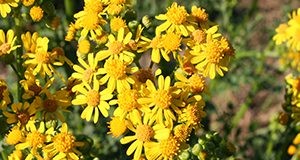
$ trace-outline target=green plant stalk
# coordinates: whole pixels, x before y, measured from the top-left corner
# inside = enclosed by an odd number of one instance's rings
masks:
[[[65,8],[65,12],[68,17],[72,17],[74,12],[74,4],[72,0],[64,0]]]

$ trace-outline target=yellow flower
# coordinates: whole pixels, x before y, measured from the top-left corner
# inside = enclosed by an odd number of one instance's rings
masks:
[[[173,57],[177,57],[176,56],[177,51],[180,51],[181,41],[181,36],[177,34],[171,33],[173,32],[168,32],[167,34],[162,37],[162,42],[161,42],[162,44],[161,45],[163,46],[164,50],[162,50],[161,54],[165,60],[169,62],[170,60],[170,58],[168,54],[171,52],[173,53]]]
[[[84,0],[84,10],[87,11],[97,13],[99,14],[100,13],[103,11],[103,5],[101,1],[102,0]]]
[[[83,28],[81,32],[81,37],[84,38],[90,33],[92,39],[96,39],[98,37],[96,36],[101,36],[103,31],[101,25],[105,24],[106,22],[99,13],[95,12],[95,10],[84,10],[75,14],[74,16],[76,19],[75,26],[78,26],[78,28]]]
[[[134,116],[135,112],[140,112],[138,111],[146,112],[150,112],[150,110],[147,106],[143,106],[138,103],[137,101],[140,96],[140,94],[137,90],[128,88],[130,89],[124,89],[120,91],[118,95],[118,98],[119,99],[110,101],[110,103],[111,105],[118,104],[118,106],[115,110],[114,112],[114,116],[117,116],[121,118],[122,119],[126,118],[130,120],[135,117]]]
[[[76,139],[73,134],[72,134],[68,131],[68,127],[66,123],[63,123],[61,129],[60,127],[60,132],[53,136],[51,140],[50,144],[49,144],[43,148],[43,152],[46,153],[46,157],[55,160],[66,159],[79,160],[79,157],[77,156],[81,155],[80,151],[79,151],[75,148],[78,147],[85,145],[83,144],[85,143],[76,141]]]
[[[67,33],[66,37],[65,35],[65,40],[68,41],[69,41],[73,40],[76,32],[76,29],[75,24],[71,23],[69,26]]]
[[[46,120],[49,120],[58,119],[63,122],[66,120],[61,112],[68,112],[67,107],[69,107],[71,104],[71,98],[66,90],[59,90],[52,94],[47,90],[45,92],[45,98],[43,99],[40,97],[36,97],[33,103],[39,111],[40,109],[43,114],[43,118]]]
[[[48,52],[48,47],[49,39],[46,37],[38,37],[37,39],[37,43],[36,47],[35,52],[31,53],[32,52],[27,53],[22,57],[26,59],[27,60],[23,63],[29,68],[32,68],[33,70],[33,74],[36,75],[37,75],[39,72],[42,77],[44,77],[46,73],[48,76],[52,76],[52,75],[55,71],[54,67],[51,65],[62,65],[53,62],[53,54],[52,56],[50,52]]]
[[[162,125],[154,125],[147,120],[144,115],[143,122],[139,113],[136,113],[136,117],[134,122],[132,123],[128,123],[127,127],[133,132],[135,133],[135,135],[127,136],[124,137],[120,140],[121,144],[126,144],[132,142],[126,152],[127,155],[130,155],[134,153],[133,159],[135,160],[139,160],[144,149],[144,145],[154,140],[154,139],[161,140],[169,138],[170,130],[166,128]]]
[[[20,128],[18,126],[14,126],[11,130],[6,136],[5,141],[8,145],[15,145],[19,143],[24,141],[25,139],[24,131],[20,130]]]
[[[180,142],[184,142],[188,141],[188,139],[192,130],[191,129],[188,125],[182,124],[178,124],[180,125],[176,125],[173,130],[174,132],[174,137],[180,141]]]
[[[30,9],[30,13],[29,13],[33,21],[38,22],[43,18],[44,14],[44,12],[42,8],[38,6],[34,6]]]
[[[15,36],[14,35],[14,31],[10,29],[10,30],[7,31],[6,36],[3,30],[0,30],[0,57],[6,54],[8,54],[12,51],[17,49],[17,48],[21,46],[19,45],[15,45],[15,42],[17,37]],[[0,7],[1,9],[1,5],[4,5],[0,3]],[[2,8],[1,11],[2,13]]]
[[[30,151],[26,158],[31,159],[35,158],[39,159],[43,159],[39,152],[46,144],[46,143],[50,141],[51,137],[51,133],[52,135],[54,132],[54,128],[52,127],[48,129],[45,127],[45,123],[43,122],[39,122],[39,127],[37,130],[36,126],[35,121],[29,121],[26,127],[27,132],[26,137],[24,142],[20,143],[15,146],[17,150],[22,150],[29,149]]]
[[[193,57],[191,60],[191,63],[196,65],[196,69],[205,76],[209,76],[209,78],[214,79],[217,72],[220,76],[224,75],[223,71],[228,71],[228,65],[230,58],[234,55],[234,51],[227,39],[223,37],[219,38],[221,39],[213,38],[215,34],[212,34],[208,33],[206,41],[207,42],[193,47],[191,52],[190,52]],[[211,28],[213,32],[217,30],[216,26]]]
[[[9,96],[9,92],[8,87],[6,83],[3,79],[0,79],[0,109],[5,110],[7,106],[7,105],[11,103],[11,100]]]
[[[132,62],[134,57],[135,57],[135,54],[131,52],[129,52],[126,45],[129,43],[132,37],[132,33],[130,32],[128,32],[125,36],[125,32],[124,28],[121,28],[118,32],[116,38],[114,35],[110,34],[108,37],[108,41],[106,45],[108,49],[99,51],[96,56],[99,61],[101,61],[108,58],[108,57],[119,58],[119,57],[125,61],[130,63]]]
[[[125,122],[128,122],[124,119],[119,118],[121,117],[112,117],[110,122],[108,122],[109,126],[108,127],[110,131],[109,130],[108,134],[112,134],[112,136],[116,138],[117,137],[121,136],[127,129],[127,125],[126,127],[127,123]]]
[[[207,115],[206,114],[203,110],[204,104],[200,103],[190,104],[186,105],[188,106],[184,108],[182,112],[184,112],[183,113],[179,115],[179,122],[185,122],[187,126],[197,127],[200,123],[202,119],[203,118]]]
[[[147,38],[143,36],[142,35],[141,39],[146,42],[143,43],[143,42],[139,45],[141,45],[143,49],[141,50],[145,51],[149,49],[152,49],[151,54],[151,60],[156,63],[159,63],[161,59],[160,53],[164,52],[163,51],[162,39],[161,35],[156,35],[152,40]]]
[[[8,13],[10,13],[12,9],[10,8],[13,7],[17,7],[18,5],[19,0],[2,0],[0,3],[0,13],[3,18],[4,18],[6,17]]]
[[[199,74],[193,74],[189,77],[187,77],[184,74],[177,71],[175,73],[175,77],[180,81],[175,83],[175,86],[184,90],[186,89],[187,90],[194,94],[198,94],[205,90],[205,80],[203,76]]]
[[[54,78],[50,78],[44,85],[45,86],[41,86],[40,82],[32,72],[32,68],[31,70],[29,69],[30,70],[26,70],[24,75],[25,79],[21,80],[20,80],[19,84],[20,83],[24,89],[24,94],[22,96],[23,99],[28,99],[32,98],[36,96],[38,96],[42,93],[44,93],[47,89],[48,88],[53,84]]]
[[[13,124],[19,123],[23,126],[27,124],[30,119],[32,118],[34,119],[35,114],[37,111],[34,105],[29,104],[28,102],[23,102],[25,103],[15,103],[11,105],[11,110],[7,110],[3,112],[4,116],[8,117],[7,118],[7,123],[9,124]]]
[[[184,36],[188,36],[190,30],[191,33],[194,29],[193,25],[188,23],[187,19],[188,15],[188,14],[184,6],[180,6],[175,2],[168,8],[167,9],[167,13],[165,14],[161,14],[157,16],[156,15],[156,19],[161,20],[166,20],[165,22],[156,28],[156,35],[158,35],[162,32],[164,31],[173,32],[175,31],[177,33]]]
[[[105,74],[100,80],[101,85],[107,83],[107,87],[108,91],[112,93],[116,88],[118,93],[119,92],[123,89],[128,89],[130,88],[130,84],[134,84],[134,82],[133,78],[129,75],[126,74],[132,74],[137,71],[137,69],[139,68],[135,67],[128,66],[128,63],[120,59],[116,59],[110,58],[105,61],[104,68],[100,68],[99,71],[100,74]]]
[[[122,28],[124,28],[124,30],[127,26],[125,20],[124,20],[120,17],[115,17],[111,19],[110,22],[110,27],[113,32],[117,32]]]
[[[88,41],[90,40],[84,39],[80,40],[78,42],[77,56],[80,57],[84,58],[86,54],[88,54],[90,50],[91,46],[90,42]]]
[[[200,7],[199,8],[195,6],[192,6],[191,11],[191,16],[199,23],[207,22],[208,20],[208,15],[205,10],[206,9],[204,9]]]
[[[300,97],[300,77],[295,77],[291,74],[290,74],[288,75],[287,75],[285,79],[286,79],[287,84],[291,86],[291,89],[292,95],[296,97]]]
[[[8,156],[8,160],[19,160],[24,159],[22,152],[19,150],[15,150]]]
[[[145,144],[145,150],[146,158],[149,160],[164,160],[175,159],[175,158],[180,151],[180,143],[181,143],[176,137],[172,136],[171,136],[167,139],[165,139],[158,142],[149,142]]]
[[[288,40],[290,36],[289,36],[287,32],[288,26],[286,23],[282,23],[284,24],[281,24],[277,27],[275,31],[276,31],[276,35],[273,36],[273,40],[275,41],[276,45],[280,45],[281,44],[287,40]]]
[[[74,65],[73,68],[76,71],[74,72],[73,72],[71,76],[74,78],[82,81],[83,82],[77,85],[86,84],[91,84],[93,80],[93,76],[94,77],[100,74],[98,66],[98,60],[95,58],[94,57],[93,53],[89,53],[87,59],[88,63],[87,63],[80,57],[78,57],[78,60],[81,65],[82,66],[76,65]]]
[[[180,111],[178,107],[182,105],[182,101],[178,100],[176,100],[175,96],[177,95],[176,92],[175,88],[171,87],[171,80],[169,76],[167,76],[164,80],[164,77],[159,75],[158,80],[158,87],[156,88],[153,82],[149,80],[148,79],[146,83],[148,91],[144,91],[150,93],[144,97],[138,98],[138,102],[143,105],[148,105],[149,107],[153,107],[152,110],[151,117],[150,121],[155,121],[159,124],[163,124],[171,128],[173,127],[173,121],[176,121],[176,116],[174,112],[178,113]]]
[[[28,7],[29,6],[33,5],[35,1],[36,0],[21,0],[23,5]]]
[[[26,52],[32,53],[35,52],[37,43],[37,39],[39,36],[37,32],[34,32],[31,36],[31,33],[30,32],[26,32],[26,33],[21,35],[22,43],[23,41],[23,46]]]
[[[85,108],[81,114],[81,118],[90,121],[93,114],[93,122],[97,124],[99,117],[99,110],[104,117],[108,117],[108,111],[110,107],[107,101],[111,99],[113,96],[112,94],[107,92],[106,90],[100,91],[100,88],[99,81],[94,78],[93,84],[93,88],[89,85],[78,85],[72,88],[72,91],[78,91],[80,94],[75,97],[76,98],[72,100],[72,104],[75,105],[84,105]]]

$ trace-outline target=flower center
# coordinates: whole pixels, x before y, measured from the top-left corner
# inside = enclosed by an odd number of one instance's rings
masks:
[[[224,52],[223,54],[222,50],[219,45],[221,45],[217,42],[219,41],[211,41],[213,42],[208,42],[205,47],[204,52],[207,53],[207,60],[211,63],[219,63],[224,57]]]
[[[168,159],[171,159],[178,153],[179,149],[180,142],[175,138],[171,136],[167,139],[161,141],[160,144],[160,149],[162,153],[162,154],[164,157],[168,157]]]
[[[14,145],[22,141],[24,137],[23,136],[22,131],[16,128],[15,128],[13,129],[12,129],[6,137],[6,143],[10,145]]]
[[[162,109],[166,109],[169,108],[170,104],[171,106],[171,101],[172,97],[169,92],[168,90],[158,90],[153,96],[154,102],[158,107]]]
[[[162,42],[163,47],[167,50],[169,51],[173,51],[177,50],[180,46],[181,42],[181,40],[180,36],[174,33],[170,32],[171,33],[167,33]]]
[[[83,81],[85,82],[89,82],[91,80],[94,73],[94,70],[90,68],[86,69],[83,73]]]
[[[206,38],[206,34],[203,30],[197,29],[199,30],[195,30],[192,34],[193,40],[198,43],[202,43],[205,42]]]
[[[125,121],[126,120],[122,120],[118,117],[113,117],[111,121],[109,123],[110,132],[114,137],[118,137],[122,135],[126,130],[127,129]]]
[[[10,48],[10,44],[6,43],[3,43],[0,47],[0,56],[4,54],[7,54],[11,47]],[[1,3],[1,2],[0,1],[0,3]]]
[[[177,3],[173,3],[172,6],[167,9],[167,14],[166,12],[167,20],[169,21],[173,24],[174,24],[178,25],[183,23],[185,22],[188,15],[186,10],[185,10],[184,6],[178,6]]]
[[[85,3],[84,10],[91,12],[98,13],[99,13],[103,10],[103,6],[102,3],[96,0],[93,0],[89,1],[84,1],[89,3]]]
[[[126,66],[121,60],[115,59],[109,59],[111,60],[107,60],[104,66],[104,67],[106,71],[109,76],[115,79],[123,79],[121,78],[125,77],[126,73]]]
[[[26,141],[29,142],[30,146],[33,148],[41,148],[44,143],[46,139],[46,136],[41,133],[37,131],[34,131],[34,132],[27,134]]]
[[[46,52],[37,52],[36,55],[36,59],[37,63],[41,63],[40,64],[42,63],[47,64],[50,62],[50,57],[48,53]]]
[[[147,69],[140,69],[136,74],[135,72],[135,76],[136,76],[138,81],[142,83],[146,83],[146,82],[148,79],[152,81],[154,81],[154,76],[151,69],[149,68]]]
[[[139,96],[138,95],[138,91],[136,90],[126,90],[122,91],[122,92],[118,94],[118,102],[120,107],[124,110],[128,112],[129,112],[138,107],[138,103],[137,100]]]
[[[114,54],[120,54],[123,50],[124,48],[123,43],[118,41],[113,41],[115,42],[110,43],[108,48],[111,53]]]
[[[100,93],[99,95],[98,91],[94,90],[90,90],[87,95],[87,103],[89,106],[93,106],[95,107],[99,105],[100,101]]]
[[[97,29],[98,25],[99,27],[100,21],[97,13],[91,12],[89,12],[85,14],[81,23],[82,27],[83,25],[83,28],[89,29],[87,30],[93,30]]]
[[[26,6],[30,6],[36,1],[34,0],[22,0],[23,5]]]
[[[58,151],[61,152],[66,153],[70,151],[71,151],[74,146],[75,138],[73,135],[63,132],[64,133],[60,133],[56,135],[53,139],[54,148]]]
[[[161,47],[161,37],[159,36],[155,36],[151,41],[150,46],[151,48],[156,49]]]
[[[22,112],[19,112],[15,115],[17,115],[17,118],[22,125],[28,124],[26,123],[29,121],[30,117],[29,113],[26,111],[20,111]]]
[[[113,18],[110,22],[110,24],[111,30],[117,32],[119,29],[124,28],[126,27],[126,23],[125,22],[122,18],[118,17],[117,18]]]
[[[197,21],[202,22],[206,22],[208,19],[208,15],[205,10],[206,9],[198,8],[195,6],[193,6],[192,9],[192,13],[191,13],[193,17],[195,17]]]
[[[186,112],[187,114],[187,119],[190,124],[195,125],[199,124],[201,120],[206,114],[202,109],[202,108],[196,105],[189,105],[187,108]]]
[[[4,97],[4,91],[8,88],[5,86],[0,86],[0,99],[2,100]]]
[[[90,50],[90,42],[88,40],[84,39],[84,40],[79,41],[78,46],[78,50],[80,53],[87,54]]]
[[[51,99],[47,99],[43,102],[43,106],[47,113],[48,112],[55,112],[57,110],[58,106],[56,101]]]
[[[154,130],[148,125],[138,125],[136,129],[136,135],[137,139],[143,142],[147,142],[151,140],[150,139],[154,136]]]
[[[184,124],[181,124],[177,126],[174,128],[174,136],[181,142],[187,141],[191,130],[190,130],[188,126]]]
[[[30,11],[30,15],[32,19],[32,20],[37,22],[41,20],[43,17],[43,15],[44,11],[39,6],[35,6],[31,8]]]
[[[194,74],[188,79],[189,83],[189,84],[193,93],[199,93],[203,91],[205,84],[204,77],[200,75],[196,74]]]
[[[34,92],[34,95],[38,95],[42,90],[42,88],[35,83],[31,85],[28,87],[29,90]]]

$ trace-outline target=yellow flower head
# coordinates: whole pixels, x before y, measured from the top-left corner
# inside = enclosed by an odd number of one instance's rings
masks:
[[[192,6],[191,11],[192,18],[193,16],[196,20],[196,21],[201,23],[202,22],[207,22],[208,20],[208,15],[205,10],[205,9],[199,7],[199,8],[195,6]]]
[[[81,105],[85,107],[85,108],[81,114],[81,118],[90,121],[93,115],[93,122],[97,124],[99,117],[99,110],[104,117],[108,117],[108,111],[110,107],[110,105],[106,102],[109,100],[114,96],[106,91],[108,90],[100,91],[100,87],[99,82],[94,76],[93,84],[93,88],[89,85],[78,85],[73,87],[71,91],[78,91],[79,93],[72,101],[73,106],[74,105]]]
[[[29,13],[33,21],[38,22],[43,18],[44,14],[44,12],[42,8],[38,6],[34,6],[30,9],[30,13]]]
[[[12,9],[10,8],[13,7],[17,7],[18,5],[19,0],[1,0],[0,3],[0,9],[1,7],[0,12],[1,16],[4,18],[6,17],[8,13],[10,13]]]
[[[108,127],[110,131],[107,133],[112,134],[113,137],[118,137],[122,135],[127,130],[126,121],[125,119],[121,119],[120,117],[112,117],[111,121],[107,123],[110,125]]]
[[[20,129],[18,126],[16,126],[11,129],[11,130],[6,136],[5,142],[10,145],[16,145],[16,144],[24,141],[25,140],[25,136],[23,131],[21,130]]]
[[[14,35],[14,31],[10,29],[10,30],[7,31],[6,36],[3,30],[0,30],[0,57],[6,54],[8,54],[12,51],[17,49],[17,48],[21,46],[19,45],[15,45],[15,42],[17,37],[15,36]],[[0,9],[2,4],[0,2]]]
[[[63,123],[60,129],[60,132],[59,132],[52,137],[50,144],[49,144],[43,148],[43,150],[46,154],[48,158],[55,159],[79,159],[79,155],[81,155],[80,151],[77,150],[76,147],[80,147],[84,145],[84,144],[85,143],[76,141],[76,140],[75,136],[68,131],[68,127],[66,123]]]
[[[78,42],[77,56],[80,57],[84,58],[85,55],[89,53],[91,46],[90,42],[88,41],[90,40],[84,39],[80,40]]]
[[[287,40],[289,39],[289,35],[287,33],[288,25],[286,23],[282,23],[284,24],[281,24],[277,27],[275,31],[276,31],[276,35],[273,36],[273,40],[275,41],[276,45],[280,45],[281,44]]]
[[[11,111],[9,110],[4,111],[3,113],[7,118],[7,123],[9,124],[13,124],[19,123],[24,126],[25,125],[26,125],[31,118],[34,118],[35,114],[37,111],[35,107],[36,106],[31,105],[27,102],[23,102],[25,103],[15,103],[11,105]]]
[[[69,23],[69,28],[68,29],[66,37],[65,35],[65,40],[68,41],[69,41],[73,40],[76,32],[76,29],[75,24],[71,23],[70,25]]]
[[[18,150],[14,150],[8,157],[8,160],[15,160],[24,159],[22,152],[23,151]]]
[[[124,20],[120,17],[115,17],[111,19],[110,23],[110,27],[113,32],[116,32],[120,30],[118,29],[125,28],[127,27],[125,20]]]
[[[108,57],[119,58],[119,57],[125,61],[130,63],[132,62],[134,57],[135,57],[135,54],[129,51],[128,52],[127,46],[130,41],[132,37],[132,33],[130,32],[129,31],[126,35],[125,33],[125,29],[123,28],[121,28],[118,32],[115,38],[114,34],[113,36],[111,33],[108,37],[108,41],[106,45],[107,46],[107,50],[102,50],[97,53],[97,58],[100,62],[101,61],[108,58]]]
[[[35,1],[36,0],[22,0],[22,3],[23,5],[28,7],[29,6],[33,5]]]
[[[125,62],[121,59],[116,59],[110,58],[105,61],[104,68],[100,68],[99,70],[100,74],[105,74],[100,80],[101,85],[107,83],[107,88],[109,92],[111,92],[115,91],[116,88],[118,92],[119,92],[124,89],[128,89],[130,88],[130,84],[134,84],[134,80],[131,75],[132,74],[136,72],[138,68],[129,66],[127,62]]]
[[[84,0],[85,4],[84,6],[84,10],[89,12],[98,13],[98,14],[103,11],[103,5],[101,1],[102,0]]]
[[[193,25],[189,24],[187,21],[188,14],[184,6],[180,6],[175,2],[168,8],[167,9],[167,13],[165,14],[161,14],[157,16],[156,15],[156,19],[161,20],[166,20],[165,22],[156,28],[156,35],[158,35],[162,32],[165,31],[172,32],[174,31],[179,34],[184,36],[188,36],[190,30],[191,33],[194,29]]]
[[[188,126],[197,127],[197,125],[199,125],[202,119],[203,118],[207,115],[206,114],[203,110],[203,106],[200,105],[196,103],[194,104],[188,104],[188,106],[187,107],[183,109],[183,113],[181,115],[180,113],[179,120],[181,122],[186,122],[186,123]]]
[[[198,74],[192,74],[188,79],[183,73],[177,72],[175,72],[175,76],[179,81],[180,82],[176,82],[175,85],[176,86],[179,88],[186,89],[195,94],[200,93],[205,90],[205,80],[203,76]]]
[[[178,139],[180,142],[184,142],[188,141],[188,139],[192,130],[191,129],[188,125],[182,124],[178,124],[180,125],[175,126],[173,130],[174,132],[174,137]]]

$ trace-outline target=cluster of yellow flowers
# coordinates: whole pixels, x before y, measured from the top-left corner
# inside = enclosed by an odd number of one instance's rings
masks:
[[[275,41],[276,45],[280,45],[285,42],[288,49],[287,53],[282,56],[281,61],[285,66],[289,66],[294,69],[298,71],[300,71],[300,44],[299,40],[300,32],[300,20],[299,22],[300,14],[300,8],[291,13],[288,18],[290,18],[287,23],[283,23],[279,25],[276,29],[276,35],[273,36],[273,40]]]
[[[276,35],[274,35],[273,39],[277,45],[281,45],[281,44],[285,43],[287,48],[287,53],[283,54],[280,60],[284,66],[288,66],[291,70],[293,72],[289,74],[285,77],[286,83],[286,94],[284,108],[287,113],[282,113],[281,118],[280,116],[281,121],[286,124],[291,116],[294,122],[299,122],[300,118],[300,77],[299,73],[300,69],[300,43],[299,39],[300,35],[300,7],[298,9],[294,11],[289,15],[289,19],[287,23],[280,24],[276,29]],[[288,147],[288,154],[293,155],[297,158],[299,158],[300,153],[299,149],[297,149],[300,143],[300,134],[298,133],[294,139],[292,144]]]
[[[70,24],[64,40],[69,41],[76,41],[78,45],[77,56],[78,64],[73,64],[65,55],[63,48],[58,47],[48,50],[49,38],[42,37],[36,32],[32,33],[28,32],[21,35],[22,45],[15,45],[16,38],[12,30],[7,31],[7,36],[0,30],[0,56],[5,56],[20,47],[24,48],[21,59],[24,72],[18,72],[23,93],[21,102],[13,103],[5,80],[0,80],[0,107],[8,123],[12,125],[11,131],[6,135],[6,143],[15,146],[15,150],[10,157],[20,157],[26,148],[27,152],[26,158],[49,159],[79,159],[81,153],[77,149],[85,144],[81,142],[77,142],[75,137],[68,131],[63,112],[67,111],[73,106],[82,106],[81,118],[89,121],[98,122],[100,116],[111,118],[108,124],[109,132],[113,137],[120,137],[121,144],[130,144],[126,154],[132,155],[135,160],[143,158],[152,159],[172,159],[188,146],[187,142],[192,131],[201,128],[201,120],[206,114],[203,109],[205,104],[202,97],[206,92],[208,78],[213,79],[218,75],[223,76],[228,69],[229,59],[234,56],[234,50],[227,39],[218,32],[218,26],[210,22],[205,9],[193,6],[189,13],[184,7],[174,3],[168,8],[166,13],[154,17],[164,23],[155,28],[155,33],[153,37],[146,36],[143,25],[130,26],[128,22],[122,16],[131,5],[125,0],[84,0],[84,9],[74,15],[75,22]],[[75,70],[66,81],[57,68],[68,65]],[[170,75],[166,75],[164,70],[160,70],[162,62],[177,65]],[[41,10],[36,8],[29,12],[33,21],[39,21],[43,18]],[[65,83],[63,87],[57,87],[54,82],[61,80]],[[0,5],[7,5],[14,7],[13,3],[4,0]],[[142,58],[151,64],[145,67],[141,65]],[[49,125],[53,120],[57,120],[61,126]],[[9,13],[9,9],[4,13]]]

